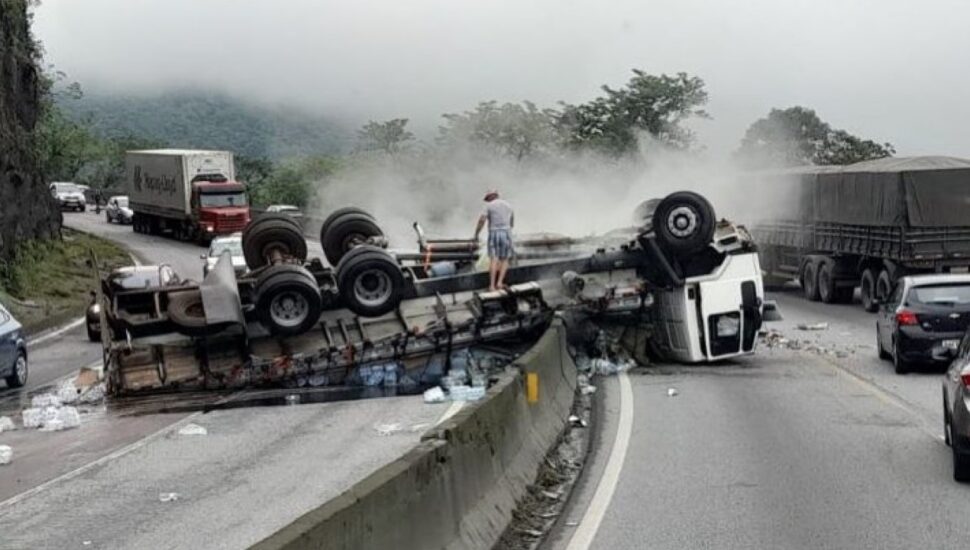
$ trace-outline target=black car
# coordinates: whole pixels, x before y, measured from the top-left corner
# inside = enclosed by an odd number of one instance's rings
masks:
[[[956,351],[970,322],[970,275],[945,274],[908,276],[901,279],[888,299],[880,305],[877,322],[877,346],[880,358],[892,360],[897,373],[904,373],[919,365],[943,367],[948,364]]]

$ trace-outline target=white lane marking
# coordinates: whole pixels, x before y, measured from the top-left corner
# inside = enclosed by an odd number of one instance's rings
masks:
[[[56,338],[68,331],[73,329],[81,325],[85,322],[85,317],[80,317],[61,327],[51,332],[28,341],[28,347],[36,346],[48,340]]]
[[[98,459],[52,479],[4,501],[0,502],[0,510],[13,505],[37,494],[56,484],[75,478],[94,468],[130,453],[162,437],[167,433],[177,429],[191,422],[204,413],[199,411],[161,428],[151,434]],[[238,392],[229,395],[222,399],[218,400],[213,404],[221,404],[231,401],[243,392]]]
[[[439,425],[447,420],[456,414],[461,410],[465,402],[457,401],[452,403],[449,407],[439,419],[435,424],[435,426]]]
[[[576,528],[566,550],[587,550],[592,543],[616,489],[631,437],[633,421],[633,399],[631,383],[626,372],[621,372],[619,376],[620,390],[620,413],[617,432],[609,458],[592,499],[582,519]]]
[[[96,467],[121,457],[150,443],[172,430],[190,422],[203,413],[196,412],[145,437],[98,459],[52,479],[4,501],[0,502],[0,509],[11,506],[43,491],[56,484],[75,478]]]

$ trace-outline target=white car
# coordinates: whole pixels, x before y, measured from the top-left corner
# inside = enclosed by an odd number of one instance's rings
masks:
[[[230,235],[221,237],[214,238],[210,244],[207,253],[201,255],[201,259],[205,261],[203,268],[204,277],[215,266],[223,252],[228,251],[230,252],[233,268],[237,275],[241,275],[248,270],[242,248],[242,233],[235,233]]]
[[[49,187],[50,193],[57,201],[59,207],[63,210],[68,209],[82,212],[86,210],[86,200],[83,191],[79,185],[69,182],[52,182]]]

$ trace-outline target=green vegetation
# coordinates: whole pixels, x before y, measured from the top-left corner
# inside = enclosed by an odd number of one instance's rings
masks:
[[[292,158],[275,164],[267,159],[261,158],[240,157],[236,157],[237,178],[247,184],[252,204],[259,207],[263,207],[273,204],[286,204],[304,207],[308,204],[317,185],[323,182],[340,168],[341,162],[337,157],[323,156]]]
[[[95,288],[96,281],[93,270],[89,265],[91,250],[97,256],[100,270],[109,270],[117,267],[132,264],[129,255],[120,247],[108,241],[87,234],[64,229],[62,241],[25,241],[18,246],[12,261],[0,263],[0,298],[27,330],[33,332],[56,325],[82,314],[89,302],[89,291]]]
[[[767,117],[757,120],[748,129],[735,156],[745,166],[755,168],[813,164],[818,165],[842,165],[891,156],[896,152],[890,143],[879,143],[852,135],[845,130],[835,129],[825,122],[812,109],[796,106],[784,110],[772,109]]]
[[[229,150],[239,155],[254,158],[265,158],[275,161],[296,157],[339,154],[346,149],[349,137],[341,124],[327,118],[315,116],[294,108],[275,108],[258,106],[220,93],[185,90],[151,95],[111,95],[89,92],[78,98],[62,97],[58,105],[70,119],[84,124],[97,136],[110,139],[126,139],[133,136],[170,147]]]

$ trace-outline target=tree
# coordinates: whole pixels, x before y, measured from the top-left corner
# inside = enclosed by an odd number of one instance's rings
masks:
[[[710,117],[701,107],[707,103],[708,96],[702,79],[682,73],[672,76],[664,74],[656,76],[635,69],[633,78],[623,87],[618,89],[602,86],[605,95],[580,105],[564,105],[558,119],[558,126],[566,137],[567,143],[574,147],[588,147],[615,155],[626,154],[636,149],[640,132],[646,133],[666,145],[680,149],[688,149],[696,141],[693,133],[682,124],[691,117]]]
[[[358,131],[358,149],[364,151],[378,151],[389,154],[399,153],[405,151],[414,139],[414,135],[405,128],[409,120],[405,118],[399,118],[381,122],[370,121]]]
[[[238,179],[246,184],[253,204],[260,206],[267,206],[271,204],[287,204],[302,207],[307,205],[318,183],[324,180],[339,168],[339,163],[335,158],[326,156],[314,156],[289,159],[278,164],[274,164],[269,160],[262,158],[237,157],[237,165]]]
[[[500,154],[510,156],[518,161],[541,152],[547,152],[556,146],[559,141],[556,125],[557,112],[550,110],[540,110],[532,102],[498,104],[494,101],[480,102],[474,110],[456,114],[444,114],[445,124],[439,128],[439,143],[471,143],[487,147]]]
[[[844,130],[834,129],[817,115],[814,110],[796,106],[784,110],[772,109],[767,117],[755,121],[747,130],[735,155],[736,159],[748,167],[792,166],[809,164],[822,165],[840,165],[891,156],[896,152],[890,143],[879,143],[854,136]]]

